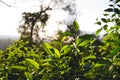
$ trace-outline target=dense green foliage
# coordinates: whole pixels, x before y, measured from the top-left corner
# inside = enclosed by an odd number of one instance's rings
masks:
[[[74,21],[73,25],[70,26],[70,30],[67,31],[61,34],[60,38],[57,40],[53,40],[49,42],[45,41],[42,42],[39,46],[35,44],[29,45],[29,39],[28,41],[20,40],[16,42],[11,46],[9,47],[4,51],[0,51],[0,79],[3,80],[119,80],[120,78],[120,27],[120,0],[115,0],[117,1],[110,0],[111,3],[109,8],[105,10],[106,13],[104,14],[105,18],[103,18],[95,23],[103,27],[100,27],[102,28],[96,31],[97,36],[98,34],[101,30],[105,30],[107,33],[101,42],[95,35],[90,34],[80,35],[79,37],[79,27],[78,22]],[[115,24],[111,27],[110,23],[114,23]],[[71,39],[70,41],[68,40]]]

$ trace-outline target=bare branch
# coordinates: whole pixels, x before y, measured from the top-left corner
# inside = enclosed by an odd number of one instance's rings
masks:
[[[1,0],[0,1],[1,2],[7,6],[9,7],[13,7],[12,6],[8,4]]]

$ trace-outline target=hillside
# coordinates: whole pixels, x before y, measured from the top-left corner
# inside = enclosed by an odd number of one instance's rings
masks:
[[[6,36],[0,35],[0,50],[5,50],[8,46],[13,44],[15,41],[19,39],[19,37],[13,36]]]

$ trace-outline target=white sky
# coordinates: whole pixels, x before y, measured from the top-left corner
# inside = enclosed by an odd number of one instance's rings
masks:
[[[25,11],[38,11],[39,9],[39,5],[38,0],[34,0],[33,2],[30,2],[30,0],[25,0],[29,2],[28,4],[24,3],[24,0],[16,0],[17,1],[21,1],[16,4],[18,5],[16,5],[15,0],[3,0],[4,1],[9,4],[12,5],[16,6],[17,8],[13,7],[9,7],[0,2],[0,35],[8,35],[19,36],[18,31],[17,33],[18,23],[21,19],[21,15],[22,17],[21,13]],[[85,31],[89,31],[92,32],[99,28],[95,25],[94,24],[96,21],[97,16],[98,18],[102,17],[102,16],[104,9],[106,9],[108,5],[108,1],[110,0],[76,0],[77,6],[77,12],[80,14],[77,16],[78,21],[80,25],[80,29]],[[55,16],[52,16],[51,22],[52,20],[53,19],[55,19],[54,21],[56,20],[56,18]],[[66,18],[61,16],[59,18],[62,20]],[[57,16],[59,16],[59,13],[58,15],[56,11],[56,15],[54,12],[53,14]],[[52,29],[57,30],[53,27],[52,25]],[[50,30],[49,34],[54,31],[52,31]],[[65,25],[60,26],[63,28]],[[53,22],[52,23],[52,24],[57,25],[53,23],[56,23],[54,22]],[[58,13],[60,12],[59,10]],[[63,15],[64,16],[67,14]]]
[[[107,8],[109,3],[107,2],[110,0],[78,0],[78,3],[80,4],[78,4],[80,8],[80,13],[81,11],[80,18],[79,16],[78,20],[80,24],[80,29],[86,31],[92,32],[100,28],[99,27],[99,26],[93,24],[96,22],[96,18],[98,17],[99,18],[103,17],[103,13],[106,8]]]

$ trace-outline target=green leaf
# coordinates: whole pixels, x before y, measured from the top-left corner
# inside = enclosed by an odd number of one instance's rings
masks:
[[[120,0],[115,0],[115,4],[116,3],[120,2]]]
[[[76,40],[76,44],[77,46],[83,41],[81,40],[83,39],[79,38],[77,39]]]
[[[85,40],[79,44],[79,46],[83,46],[87,45],[90,41],[91,40]]]
[[[112,18],[116,16],[116,14],[112,14]]]
[[[98,35],[102,30],[102,28],[101,28],[96,31],[96,35]]]
[[[28,72],[26,72],[24,73],[27,79],[28,80],[33,80],[32,77],[32,75]]]
[[[96,56],[92,55],[85,57],[82,59],[87,60],[92,59],[96,59]]]
[[[50,55],[56,57],[56,58],[60,58],[60,53],[57,49],[52,47],[49,43],[45,42],[44,41],[43,46],[44,50]]]
[[[52,55],[52,52],[49,50],[53,48],[49,43],[45,42],[43,44],[43,49],[48,53],[46,54]]]
[[[120,67],[120,62],[116,62],[116,65]]]
[[[114,64],[120,67],[120,58],[119,57],[117,58],[114,59]]]
[[[53,66],[48,62],[44,63],[42,63],[41,66]]]
[[[113,7],[115,6],[111,4],[108,6]]]
[[[60,35],[65,36],[73,36],[73,34],[71,32],[67,31],[64,32]]]
[[[94,65],[94,68],[100,67],[104,65],[105,64],[101,64],[97,63]]]
[[[27,63],[31,66],[36,69],[39,69],[39,65],[35,60],[29,59],[27,57],[26,62]]]
[[[51,44],[57,45],[61,45],[63,44],[59,41],[52,41]]]
[[[54,48],[56,56],[58,57],[56,58],[60,58],[60,56],[61,56],[59,51],[58,50]]]
[[[113,55],[117,54],[120,50],[120,48],[118,47],[112,49],[111,48],[110,53]]]
[[[53,61],[52,60],[48,58],[49,59],[42,59],[41,61],[42,63],[47,62]]]
[[[100,20],[99,22],[96,22],[96,24],[101,25],[101,24]]]
[[[107,16],[110,15],[106,13],[102,15]]]
[[[119,3],[117,6],[120,7]]]
[[[108,26],[107,24],[102,27],[104,28],[102,29],[107,30]]]
[[[77,21],[74,21],[73,26],[75,31],[79,30],[79,25]]]
[[[109,0],[110,2],[114,0]]]
[[[32,57],[30,56],[37,58],[39,58],[39,55],[34,53],[30,54],[26,54],[27,57]]]
[[[101,20],[105,23],[107,23],[107,19],[103,18]]]
[[[51,48],[53,49],[50,49],[53,54],[52,56],[57,57],[55,58],[60,58],[60,52],[55,48]]]
[[[86,34],[79,37],[80,38],[84,40],[88,39],[89,40],[90,40],[94,38],[94,35],[90,34]]]
[[[113,12],[113,9],[111,8],[109,8],[103,11],[109,12]]]
[[[94,36],[95,35],[86,34],[81,36],[76,40],[76,45],[79,46],[83,46],[87,44],[92,40],[93,40]]]
[[[12,69],[20,71],[25,71],[26,69],[26,67],[22,66],[13,66],[9,68],[11,69],[9,70],[14,70]]]
[[[118,14],[120,14],[120,10],[118,8],[114,8],[114,12]]]
[[[63,46],[60,52],[63,52],[63,54],[66,54],[70,52],[72,48],[72,46],[68,45],[64,45],[66,46]]]

